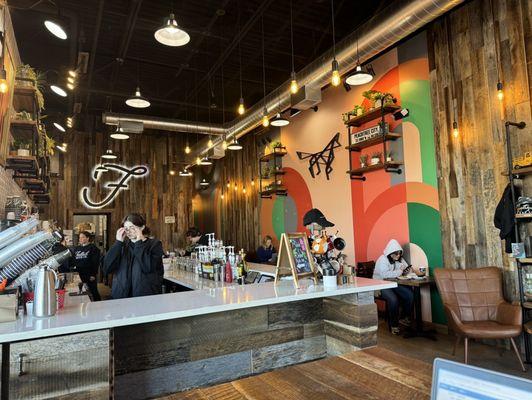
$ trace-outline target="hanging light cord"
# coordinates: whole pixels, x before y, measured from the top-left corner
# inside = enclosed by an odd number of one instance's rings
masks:
[[[263,99],[264,107],[266,107],[266,95],[265,74],[265,52],[264,31],[264,19],[262,15],[261,17],[261,31],[262,37],[261,35],[262,47],[262,63],[263,83]]]
[[[1,67],[4,68],[4,58],[6,43],[7,39],[6,30],[6,11],[7,3],[5,3],[3,9],[3,22],[2,41],[2,49],[0,57],[1,57]]]
[[[495,14],[493,6],[493,2],[494,1],[490,0],[490,5],[491,17],[493,29],[494,43],[496,59],[497,79],[499,83],[501,80],[500,62],[499,47],[499,42],[496,34],[495,23]]]
[[[336,59],[335,42],[335,27],[334,8],[334,0],[331,0],[331,6],[332,24],[332,29],[333,47],[333,58]]]
[[[290,25],[291,45],[291,52],[292,52],[291,56],[292,68],[292,72],[295,72],[294,53],[294,49],[293,30],[293,17],[292,4],[292,0],[290,0]]]
[[[240,87],[240,98],[244,97],[243,96],[242,87],[242,67],[241,48],[241,42],[242,38],[240,38],[238,42],[239,60],[239,67]],[[240,23],[241,21],[240,8],[239,6],[238,19],[238,29],[240,32]]]

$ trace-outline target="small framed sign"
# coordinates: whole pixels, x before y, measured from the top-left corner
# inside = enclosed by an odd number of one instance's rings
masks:
[[[279,252],[276,269],[275,280],[276,284],[283,276],[293,276],[295,286],[299,288],[298,279],[310,277],[317,283],[316,269],[314,265],[313,257],[310,251],[308,239],[305,233],[292,233],[288,234],[282,233],[280,241]]]
[[[174,224],[175,222],[175,216],[165,216],[164,219],[165,224]]]
[[[351,133],[351,143],[354,144],[360,143],[371,139],[375,137],[383,134],[380,124],[366,129],[359,131]],[[384,133],[387,134],[389,130],[388,123],[385,123]]]

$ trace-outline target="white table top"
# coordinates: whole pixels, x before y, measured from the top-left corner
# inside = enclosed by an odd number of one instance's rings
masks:
[[[236,283],[217,282],[213,280],[202,278],[198,275],[192,272],[183,270],[176,268],[175,268],[164,271],[164,279],[168,280],[175,283],[193,290],[199,290],[206,289],[219,288],[231,286],[235,285]]]
[[[40,319],[21,315],[17,321],[0,323],[0,343],[26,340],[66,334],[71,334],[95,330],[174,319],[266,305],[379,290],[396,287],[396,283],[362,278],[357,278],[354,283],[326,289],[322,284],[314,285],[311,280],[300,281],[300,288],[296,289],[291,281],[283,281],[276,285],[272,282],[268,283],[245,285],[238,285],[168,294],[97,302],[89,302],[68,305],[52,317]]]

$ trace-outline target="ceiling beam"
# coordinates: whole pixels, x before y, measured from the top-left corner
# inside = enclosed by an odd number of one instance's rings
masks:
[[[263,0],[253,14],[246,22],[237,33],[233,39],[226,47],[220,56],[215,62],[206,75],[204,75],[196,85],[188,97],[194,96],[200,88],[212,78],[216,72],[242,39],[249,31],[264,12],[271,4],[274,0]],[[167,92],[165,97],[169,97],[172,93],[180,87],[178,85]]]

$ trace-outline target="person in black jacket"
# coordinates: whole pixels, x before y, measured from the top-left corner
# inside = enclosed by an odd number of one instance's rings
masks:
[[[184,256],[190,256],[192,252],[194,252],[196,248],[201,245],[206,246],[208,245],[208,236],[204,235],[195,227],[190,227],[187,231],[185,235],[186,239],[189,244],[185,251]]]
[[[101,300],[97,286],[97,279],[100,262],[100,250],[92,242],[92,237],[90,233],[86,231],[82,231],[79,235],[78,245],[73,250],[73,260],[72,260],[76,270],[79,274],[81,281],[86,284],[91,294],[93,302]]]
[[[122,227],[116,232],[116,241],[107,253],[104,259],[104,270],[105,274],[113,273],[112,288],[112,298],[115,299],[160,294],[162,290],[163,276],[164,272],[162,260],[163,252],[161,241],[147,237],[151,232],[146,226],[145,220],[141,215],[134,213],[129,215],[123,220]]]

